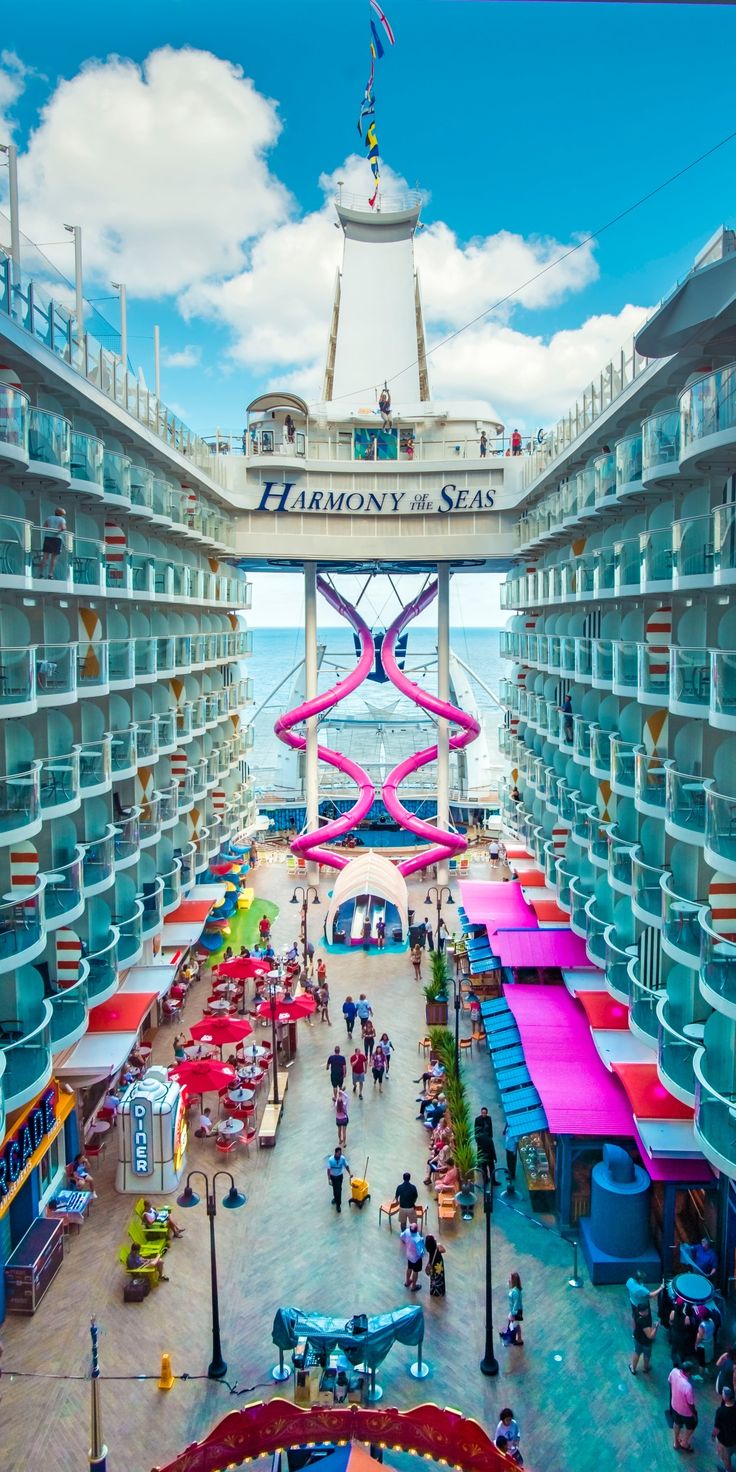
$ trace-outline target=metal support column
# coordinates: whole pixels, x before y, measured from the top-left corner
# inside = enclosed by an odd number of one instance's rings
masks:
[[[316,585],[317,569],[315,563],[305,563],[304,573],[305,595],[305,699],[312,700],[318,694],[317,600]],[[306,807],[306,826],[308,831],[316,831],[319,825],[319,786],[317,749],[318,743],[317,717],[312,717],[306,722],[305,783]],[[318,866],[310,862],[308,866],[308,878],[311,883],[318,884],[319,874]]]
[[[15,305],[15,293],[20,290],[21,278],[21,264],[17,154],[17,147],[12,144],[1,144],[0,151],[7,156],[8,170],[8,200],[10,224],[10,249],[12,269],[11,316]]]
[[[450,640],[449,631],[449,603],[450,569],[448,562],[438,563],[438,620],[437,637],[438,659],[438,695],[441,700],[450,701],[449,663]],[[449,830],[449,725],[446,719],[439,719],[437,725],[438,758],[437,765],[437,824],[441,829]],[[440,884],[446,884],[448,880],[447,861],[438,864],[437,878]]]

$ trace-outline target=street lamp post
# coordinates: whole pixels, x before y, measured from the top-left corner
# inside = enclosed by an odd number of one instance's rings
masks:
[[[486,1377],[494,1377],[498,1374],[499,1366],[494,1351],[492,1272],[492,1240],[491,1227],[493,1208],[494,1173],[491,1169],[490,1178],[484,1185],[485,1245],[485,1344],[484,1355],[480,1362],[480,1370]]]
[[[308,909],[310,898],[314,905],[319,905],[319,894],[315,885],[310,884],[306,886],[297,885],[294,890],[291,901],[292,904],[301,904],[301,936],[303,952],[303,967],[306,976],[308,964]]]
[[[10,226],[10,251],[12,266],[12,285],[15,290],[20,286],[21,265],[17,155],[17,146],[12,144],[0,144],[0,153],[6,154],[8,170],[8,195]]]
[[[75,282],[75,313],[77,332],[77,340],[81,344],[84,338],[84,305],[83,282],[82,243],[82,232],[80,226],[64,224],[64,229],[73,236],[74,250]]]
[[[217,1178],[223,1175],[230,1181],[230,1189],[222,1204],[225,1209],[235,1209],[243,1206],[246,1201],[245,1195],[237,1190],[232,1173],[221,1170],[214,1172],[211,1183],[207,1175],[202,1170],[195,1170],[188,1173],[184,1190],[177,1200],[177,1204],[183,1208],[193,1207],[199,1204],[200,1198],[192,1189],[191,1180],[199,1175],[205,1184],[205,1200],[209,1226],[212,1312],[212,1357],[208,1370],[208,1377],[215,1380],[221,1380],[227,1372],[227,1364],[223,1358],[221,1345],[215,1235],[215,1220],[217,1208],[215,1190]]]
[[[444,899],[448,905],[454,904],[453,896],[448,885],[431,885],[425,897],[425,904],[430,904],[434,897],[437,917],[435,934],[437,948],[444,951],[440,944],[441,933],[440,928],[442,905]],[[453,984],[454,1024],[454,1056],[456,1074],[459,1070],[459,1027],[461,1003],[461,997],[456,973],[452,978]]]
[[[273,1102],[279,1104],[278,1065],[278,1048],[276,1028],[276,997],[281,984],[281,978],[275,981],[271,979],[268,984],[268,991],[271,1014],[273,1073]]]

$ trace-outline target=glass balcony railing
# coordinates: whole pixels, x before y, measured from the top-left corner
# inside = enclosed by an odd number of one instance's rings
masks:
[[[722,1000],[736,1008],[736,942],[713,928],[709,915],[709,911],[706,906],[700,913],[700,970],[701,984],[712,1005],[718,1006],[718,1001]]]
[[[118,731],[111,735],[110,759],[112,774],[118,774],[134,770],[137,765],[138,756],[137,749],[137,728],[134,724],[124,730]]]
[[[631,891],[633,882],[632,869],[634,846],[629,840],[622,840],[611,832],[609,836],[609,861],[608,868],[609,880],[614,887],[620,890]]]
[[[163,885],[162,908],[164,913],[168,913],[176,908],[181,901],[182,893],[181,872],[182,866],[178,859],[172,868],[161,876]]]
[[[52,1051],[56,1053],[69,1046],[86,1030],[88,1014],[87,981],[87,968],[85,963],[81,978],[71,985],[65,984],[63,989],[54,990],[48,998],[52,1009],[52,1015],[50,1021],[50,1043]]]
[[[588,918],[586,907],[593,896],[588,888],[578,876],[573,876],[570,882],[570,895],[572,907],[570,913],[570,922],[573,929],[582,936],[587,936]]]
[[[616,489],[618,497],[641,489],[642,473],[642,435],[639,433],[625,438],[618,442],[615,449],[616,461]]]
[[[721,1092],[710,1080],[709,1071],[713,1066],[706,1051],[697,1050],[693,1062],[693,1070],[695,1077],[695,1134],[706,1154],[713,1152],[714,1162],[722,1169],[724,1161],[730,1173],[732,1167],[736,1172],[736,1134],[734,1128],[736,1113],[736,1092]]]
[[[131,461],[129,457],[123,454],[105,449],[103,463],[103,484],[106,497],[113,498],[122,502],[131,503]]]
[[[111,748],[112,737],[109,733],[98,741],[85,744],[79,753],[80,775],[80,782],[82,789],[102,789],[111,785],[112,775]]]
[[[94,487],[101,491],[103,486],[104,445],[101,439],[72,429],[71,442],[71,455],[70,466],[72,480],[84,482],[86,486]]]
[[[79,694],[94,693],[106,693],[109,684],[108,665],[108,649],[107,640],[96,643],[77,647],[76,651],[77,665],[76,683]]]
[[[140,852],[140,834],[139,821],[140,809],[136,807],[117,821],[115,825],[114,848],[114,860],[117,867],[125,867],[136,859]]]
[[[662,867],[645,862],[638,849],[632,853],[631,866],[633,899],[639,910],[659,923],[662,913],[662,893],[659,881],[663,872]]]
[[[176,737],[178,741],[188,741],[192,738],[193,716],[193,708],[191,702],[186,702],[182,705],[178,706],[175,713],[176,725]]]
[[[206,712],[206,701],[204,696],[198,696],[191,703],[192,709],[191,734],[203,734],[205,728]]]
[[[683,952],[694,962],[699,959],[701,943],[701,930],[699,917],[702,906],[700,902],[685,898],[676,893],[672,885],[672,875],[665,875],[661,886],[662,896],[663,940],[672,948],[679,952]]]
[[[68,922],[73,915],[78,915],[83,904],[84,894],[82,872],[82,853],[80,852],[71,861],[61,865],[54,865],[53,871],[45,873],[46,885],[44,896],[44,911],[46,926],[53,927]]]
[[[40,775],[40,799],[43,816],[52,816],[57,810],[79,802],[81,794],[79,747],[71,753],[42,759]]]
[[[156,879],[144,885],[142,894],[138,897],[142,905],[141,924],[141,936],[146,938],[156,933],[161,929],[163,922],[163,897],[164,883],[162,877],[157,877]]]
[[[39,951],[43,942],[43,924],[44,916],[42,884],[38,878],[11,899],[0,901],[0,965],[5,964],[2,969],[7,969],[7,962],[20,965]]]
[[[147,846],[156,841],[160,835],[161,829],[160,799],[157,792],[149,798],[143,797],[140,806],[139,827],[141,847]]]
[[[136,675],[135,645],[133,641],[126,639],[111,639],[108,643],[108,681],[111,686],[124,686],[134,684]]]
[[[118,933],[114,928],[112,933],[105,941],[95,945],[93,950],[86,956],[89,968],[87,986],[90,1005],[96,1005],[109,997],[118,985]]]
[[[683,456],[694,443],[715,435],[721,435],[736,428],[736,364],[730,364],[704,376],[688,387],[679,396],[681,451]]]
[[[37,761],[27,770],[0,778],[0,842],[10,842],[22,835],[29,836],[39,830],[41,815],[41,762]]]
[[[54,699],[65,696],[73,696],[77,688],[77,644],[37,645],[33,651],[35,666],[37,699],[45,704],[53,703]]]
[[[156,648],[156,655],[155,664],[158,677],[174,673],[175,666],[174,651],[174,639],[170,637],[158,637],[155,642]]]
[[[711,569],[715,570],[716,583],[722,582],[731,583],[736,566],[736,509],[731,503],[715,506],[712,515],[712,545],[707,546]],[[707,544],[711,539],[705,538]]]
[[[177,712],[173,708],[158,714],[158,733],[159,749],[161,753],[173,751],[177,743]]]
[[[673,571],[673,549],[672,526],[668,526],[641,533],[639,538],[640,552],[640,574],[642,583],[646,585],[670,584]]]
[[[178,782],[173,782],[159,790],[159,818],[162,825],[169,825],[177,820],[177,800]]]
[[[107,584],[110,564],[106,563],[104,545],[96,540],[75,535],[72,539],[71,554],[72,581],[75,589],[88,591],[102,592]]]
[[[180,779],[177,785],[177,804],[179,813],[190,809],[194,800],[195,775],[193,769],[187,768],[184,777]]]
[[[679,467],[680,447],[680,415],[676,409],[657,412],[642,422],[642,477],[644,481],[658,478],[663,473],[670,479],[673,473],[672,467]]]
[[[115,846],[118,832],[111,828],[104,837],[87,843],[85,847],[83,866],[83,882],[85,893],[91,890],[95,892],[108,886],[114,875],[115,867]]]
[[[592,644],[592,676],[593,684],[599,688],[611,687],[613,677],[613,642],[609,639],[593,639]]]
[[[114,923],[119,931],[117,946],[118,967],[122,969],[133,964],[141,954],[143,934],[142,922],[143,902],[137,898],[132,905],[123,908],[114,918]]]
[[[69,532],[51,532],[45,528],[26,523],[15,521],[16,535],[21,538],[25,555],[25,569],[34,581],[52,582],[63,585],[67,585],[71,577],[73,537]],[[14,524],[9,519],[5,524],[8,529]]]
[[[181,885],[183,890],[188,890],[194,882],[195,876],[195,855],[196,851],[194,842],[191,841],[182,846],[179,856],[179,860],[181,868]]]
[[[20,452],[23,458],[28,458],[29,444],[29,412],[30,404],[28,395],[3,383],[0,386],[0,448],[7,445]]]
[[[674,644],[670,650],[670,693],[673,704],[708,710],[711,682],[710,673],[710,655],[708,649],[686,648]]]
[[[725,723],[736,719],[736,651],[713,649],[710,654],[710,680],[707,689],[711,696],[711,714],[714,724],[718,724],[720,720]]]
[[[615,497],[616,489],[616,457],[614,452],[608,452],[597,457],[594,461],[595,489],[595,504],[599,506]]]
[[[174,640],[174,664],[177,669],[182,669],[187,673],[191,665],[192,642],[190,637],[186,636],[176,636]]]
[[[575,641],[575,666],[574,673],[577,680],[585,682],[590,680],[592,676],[592,642],[590,638],[584,637],[578,637]]]
[[[611,824],[602,822],[599,818],[592,816],[591,821],[589,849],[590,860],[599,867],[608,867],[609,835]]]
[[[621,542],[616,543],[614,549],[614,567],[615,571],[614,584],[616,592],[626,592],[639,591],[641,575],[641,558],[640,537],[633,537]]]
[[[645,642],[638,644],[638,682],[640,698],[648,696],[666,703],[669,695],[670,651],[667,646],[658,646]]]
[[[71,423],[61,415],[31,406],[28,411],[29,430],[28,437],[29,462],[53,466],[68,473],[71,467]]]
[[[605,967],[607,987],[618,999],[628,1001],[630,992],[629,962],[636,953],[634,946],[626,948],[618,943],[614,925],[608,925],[605,932]]]
[[[705,847],[717,858],[736,864],[736,799],[716,792],[710,781],[700,785],[705,787]]]
[[[682,517],[672,524],[673,572],[676,586],[688,586],[686,579],[696,579],[700,581],[710,577],[714,570],[713,523],[711,516]]]
[[[675,1089],[694,1100],[695,1080],[693,1068],[695,1053],[699,1044],[684,1029],[693,1023],[692,1013],[689,1020],[682,1020],[682,1008],[675,1008],[666,993],[659,998],[657,1005],[658,1036],[657,1044],[658,1070],[665,1083],[671,1081]]]
[[[664,759],[656,753],[648,753],[643,746],[634,749],[635,775],[635,795],[637,802],[648,807],[664,808],[666,799],[666,776]]]
[[[44,998],[32,1011],[27,1011],[19,1018],[8,1019],[17,1035],[0,1041],[5,1060],[5,1071],[3,1077],[3,1088],[7,1110],[12,1111],[21,1108],[43,1089],[50,1079],[52,1066],[50,1025],[52,1013],[51,1003]],[[4,1030],[9,1033],[10,1028],[6,1022]]]
[[[614,691],[636,695],[639,688],[638,643],[628,641],[616,641],[613,646],[613,683]]]
[[[605,934],[608,923],[597,916],[595,909],[596,902],[593,898],[586,906],[587,918],[587,924],[586,947],[588,956],[595,965],[605,968],[606,954],[606,947]]]
[[[635,759],[634,754],[635,744],[624,740],[617,736],[612,735],[610,740],[611,758],[611,779],[615,790],[631,795],[635,795]]]
[[[660,989],[654,988],[649,982],[642,979],[640,973],[641,961],[636,952],[630,959],[628,964],[630,1020],[633,1026],[655,1043],[658,1039],[659,1029],[657,1007],[662,994]]]
[[[137,724],[137,741],[138,763],[149,764],[159,758],[158,718],[154,716]]]
[[[153,505],[153,472],[137,464],[131,464],[130,479],[130,487],[131,505],[141,510],[151,512]]]
[[[667,823],[684,830],[694,837],[704,835],[706,828],[706,793],[704,780],[696,775],[683,773],[675,770],[674,761],[666,761],[666,796],[665,819]]]

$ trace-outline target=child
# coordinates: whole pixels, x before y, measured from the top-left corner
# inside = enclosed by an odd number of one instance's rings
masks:
[[[501,1410],[495,1436],[495,1444],[503,1450],[520,1465],[523,1465],[523,1458],[519,1448],[520,1430],[511,1408],[506,1407]],[[500,1446],[502,1441],[506,1442],[506,1446]]]

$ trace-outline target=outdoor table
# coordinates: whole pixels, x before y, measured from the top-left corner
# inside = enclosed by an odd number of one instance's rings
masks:
[[[92,1202],[92,1193],[88,1191],[62,1190],[53,1198],[53,1205],[49,1204],[45,1213],[50,1219],[61,1221],[65,1226],[75,1226],[78,1230],[84,1222]]]
[[[262,1077],[262,1068],[255,1065],[244,1067],[237,1067],[238,1079],[257,1080]]]
[[[244,1128],[244,1120],[229,1118],[219,1122],[215,1127],[215,1132],[221,1135],[231,1136],[235,1136],[243,1132]]]
[[[111,1127],[110,1121],[94,1119],[90,1125],[87,1132],[91,1134],[97,1134],[101,1135],[109,1131]]]
[[[259,1045],[253,1045],[244,1049],[244,1056],[250,1058],[255,1062],[257,1060],[262,1059],[268,1055],[269,1050]]]
[[[241,1087],[228,1091],[228,1101],[239,1104],[246,1103],[250,1103],[254,1097],[254,1091],[246,1088]]]
[[[712,946],[711,955],[716,961],[718,965],[730,970],[736,963],[736,951],[732,942],[722,941],[724,942],[718,942]]]
[[[209,1002],[207,1008],[208,1012],[221,1013],[229,1011],[230,1004],[225,1000],[218,1000],[220,1001]]]
[[[214,1050],[210,1045],[204,1045],[200,1042],[196,1043],[191,1043],[183,1047],[183,1052],[188,1060],[212,1057]]]

